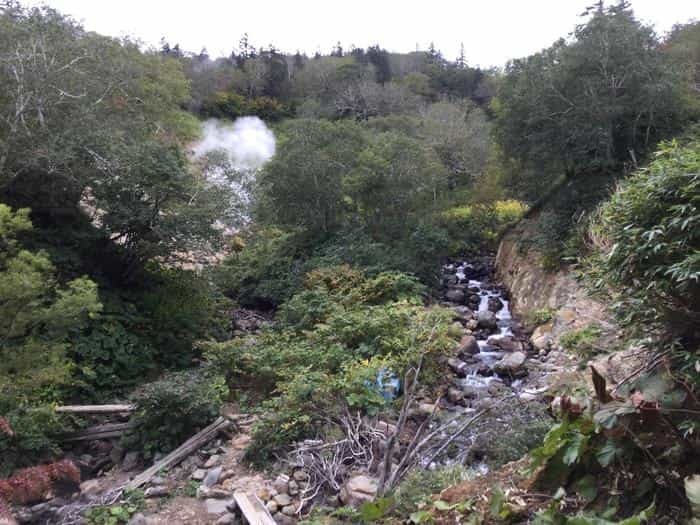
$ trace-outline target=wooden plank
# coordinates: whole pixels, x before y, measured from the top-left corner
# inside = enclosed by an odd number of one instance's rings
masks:
[[[161,470],[169,468],[176,465],[184,459],[214,438],[221,430],[227,428],[231,423],[223,417],[219,417],[216,421],[186,441],[179,447],[133,479],[124,486],[128,489],[135,489],[146,483]]]
[[[263,503],[256,495],[242,492],[234,492],[234,499],[244,518],[250,525],[276,525],[276,523]]]
[[[127,430],[135,426],[135,422],[125,422],[123,423],[111,423],[94,426],[82,430],[65,436],[62,441],[66,442],[83,441],[112,438],[120,436]]]
[[[110,413],[132,412],[137,408],[133,405],[129,404],[113,404],[109,405],[75,405],[57,406],[54,411],[61,413],[83,413],[87,414]]]

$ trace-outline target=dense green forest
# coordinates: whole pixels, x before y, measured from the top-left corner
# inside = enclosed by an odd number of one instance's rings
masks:
[[[460,480],[448,468],[412,474],[363,511],[330,509],[306,518],[311,522],[443,523],[440,512],[460,514],[466,523],[642,523],[656,510],[655,524],[700,519],[698,386],[700,377],[700,23],[689,22],[662,36],[638,20],[627,2],[591,7],[571,34],[538,53],[490,71],[469,66],[466,54],[451,62],[436,49],[394,54],[377,45],[309,56],[254,46],[246,34],[228,58],[188,52],[164,39],[158,50],[89,32],[72,19],[48,7],[27,8],[13,2],[0,4],[0,475],[62,458],[67,451],[62,436],[86,426],[79,418],[54,411],[58,405],[134,402],[136,429],[122,438],[121,448],[137,452],[147,465],[213,421],[223,406],[232,404],[258,416],[245,457],[255,468],[275,470],[284,454],[304,439],[340,440],[347,414],[393,419],[409,397],[411,372],[428,399],[444,388],[446,364],[463,334],[451,308],[440,301],[441,269],[447,259],[475,260],[495,253],[501,236],[518,221],[532,221],[535,233],[521,240],[549,272],[570,272],[612,310],[624,341],[607,353],[632,344],[648,352],[644,380],[654,386],[613,398],[596,383],[600,411],[579,398],[554,419],[517,430],[539,440],[499,454],[494,469],[529,452],[551,481],[539,509],[523,509],[494,491],[487,512],[473,504],[424,506],[427,497]],[[261,118],[276,136],[275,156],[252,174],[222,152],[193,155],[207,119],[229,121],[248,116]],[[0,483],[0,518],[8,505],[25,503],[13,485]],[[262,318],[252,336],[235,318],[241,310]],[[402,382],[397,400],[376,387],[383,379]],[[607,481],[591,493],[591,474]]]

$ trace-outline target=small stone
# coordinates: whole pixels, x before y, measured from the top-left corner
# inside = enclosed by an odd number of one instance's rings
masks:
[[[281,511],[283,515],[290,516],[294,516],[296,513],[296,505],[289,504],[291,505],[284,506]]]
[[[273,488],[280,494],[286,494],[288,490],[289,476],[281,474],[274,480],[273,484]]]
[[[212,468],[216,466],[220,463],[221,459],[219,455],[213,455],[204,463],[203,468],[208,469]]]
[[[144,514],[142,513],[136,513],[138,514],[134,514],[128,522],[127,525],[147,525],[148,521]]]
[[[288,516],[283,514],[280,511],[273,516],[274,521],[279,525],[293,525],[296,523],[294,519]]]
[[[84,482],[80,484],[80,492],[83,494],[94,494],[100,491],[100,483],[98,479],[92,479]]]
[[[150,483],[152,485],[162,485],[166,483],[166,482],[165,478],[158,476],[153,476],[155,477],[151,478]]]
[[[339,496],[336,494],[332,495],[329,495],[326,499],[326,504],[331,507],[338,507],[342,504],[341,503]]]
[[[465,301],[465,294],[463,290],[456,288],[450,288],[446,293],[445,297],[448,301],[459,304],[463,304]]]
[[[281,493],[276,495],[273,499],[280,507],[284,507],[291,504],[292,500],[292,499],[288,494],[284,493]]]
[[[475,337],[471,335],[464,335],[461,340],[459,344],[457,350],[458,355],[462,358],[465,356],[471,356],[479,353],[479,346]]]
[[[299,494],[299,487],[296,481],[292,480],[291,480],[288,485],[288,494],[291,496],[295,496]]]
[[[234,524],[236,520],[234,515],[232,514],[225,514],[217,519],[216,524],[217,525],[232,525]]]
[[[218,483],[221,475],[222,469],[221,467],[217,467],[208,471],[202,482],[203,485],[207,487],[212,487]]]
[[[191,478],[192,479],[196,481],[203,481],[207,474],[207,471],[203,469],[197,469],[192,473]]]
[[[459,377],[466,377],[467,373],[468,365],[463,361],[459,359],[455,358],[448,358],[448,365],[453,372]]]
[[[236,472],[230,469],[228,470],[223,471],[220,477],[219,482],[223,482],[224,481],[232,478],[236,476]]]
[[[214,515],[218,516],[227,512],[228,512],[227,506],[229,505],[231,500],[226,500],[220,499],[210,498],[204,500],[205,509],[207,514]]]
[[[139,452],[133,451],[125,455],[121,466],[122,470],[127,472],[135,470],[137,467],[139,462],[140,456]]]
[[[207,493],[209,498],[218,499],[230,499],[231,495],[230,491],[224,489],[218,488],[209,488]]]
[[[346,505],[356,506],[366,502],[372,501],[376,495],[378,485],[375,479],[365,475],[357,475],[350,478],[342,488],[339,496],[341,501]]]
[[[269,487],[261,487],[256,493],[257,497],[264,502],[269,501],[272,497]]]
[[[279,505],[273,500],[269,500],[265,505],[268,511],[272,514],[276,513],[279,509]]]
[[[299,470],[295,470],[293,474],[293,478],[297,481],[304,481],[308,480],[308,474],[304,471],[300,469]],[[380,421],[379,424],[384,423],[387,425],[387,431],[388,429],[389,424]]]
[[[165,486],[154,486],[146,489],[143,495],[147,498],[156,498],[168,496],[171,492],[169,488]]]
[[[453,387],[449,387],[447,396],[449,401],[454,404],[461,404],[464,400],[464,393],[460,390]]]

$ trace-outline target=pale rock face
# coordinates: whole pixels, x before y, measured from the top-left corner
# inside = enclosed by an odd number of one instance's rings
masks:
[[[551,343],[553,339],[552,332],[553,327],[553,323],[549,322],[539,326],[535,329],[530,339],[531,342],[534,348],[538,350],[544,350],[548,348]]]
[[[365,475],[356,475],[349,478],[341,490],[340,495],[341,501],[346,505],[357,506],[363,503],[371,501],[375,498],[377,492],[378,486],[377,480]]]

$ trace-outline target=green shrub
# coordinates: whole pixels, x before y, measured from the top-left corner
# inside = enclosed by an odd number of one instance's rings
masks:
[[[573,352],[584,358],[588,358],[599,352],[597,344],[602,332],[600,326],[591,324],[583,328],[567,332],[560,337],[559,341],[561,345],[565,350]]]
[[[55,412],[52,406],[45,405],[25,408],[17,407],[12,407],[0,402],[0,414],[2,414],[12,431],[11,435],[0,430],[0,477],[7,477],[14,469],[31,466],[51,459],[60,451],[58,437],[73,427],[63,418],[59,417]]]
[[[535,311],[529,316],[527,320],[529,325],[538,326],[547,323],[553,320],[557,310],[550,308],[543,308]]]
[[[501,200],[488,204],[476,204],[453,207],[443,212],[440,216],[439,222],[449,233],[451,244],[450,251],[455,254],[479,254],[485,251],[495,250],[497,241],[504,228],[516,222],[524,213],[527,207],[522,203],[515,200]]]
[[[170,373],[156,381],[145,385],[132,394],[131,400],[139,407],[132,418],[135,423],[135,431],[124,438],[126,447],[141,447],[146,457],[150,457],[156,452],[167,452],[177,447],[188,437],[214,420],[217,416],[228,391],[223,377],[209,367]]]
[[[221,343],[203,344],[204,356],[226,376],[229,384],[244,387],[248,386],[267,396],[264,414],[247,457],[258,463],[266,461],[291,441],[319,432],[336,411],[346,406],[366,414],[375,414],[386,406],[388,399],[377,385],[377,376],[384,374],[402,377],[407,366],[416,364],[422,352],[444,353],[455,345],[446,334],[452,315],[443,308],[425,309],[422,303],[424,288],[414,277],[394,272],[385,272],[371,276],[347,266],[313,269],[304,280],[306,289],[296,294],[280,308],[279,324],[262,330],[253,343],[247,337]],[[428,387],[436,383],[438,376],[437,360],[429,357],[424,364],[422,382]]]
[[[432,502],[432,495],[437,494],[446,488],[457,484],[470,478],[470,472],[461,465],[445,467],[434,470],[428,470],[418,469],[410,473],[401,483],[393,494],[395,501],[395,513],[401,516],[407,516],[422,504]]]
[[[664,324],[673,335],[691,334],[700,315],[700,133],[696,129],[687,145],[674,141],[660,146],[655,159],[647,168],[640,170],[622,183],[609,201],[601,206],[598,220],[594,225],[592,234],[600,250],[588,261],[588,272],[595,286],[606,294],[613,289],[620,303],[616,309],[625,324],[643,327],[649,323]]]

